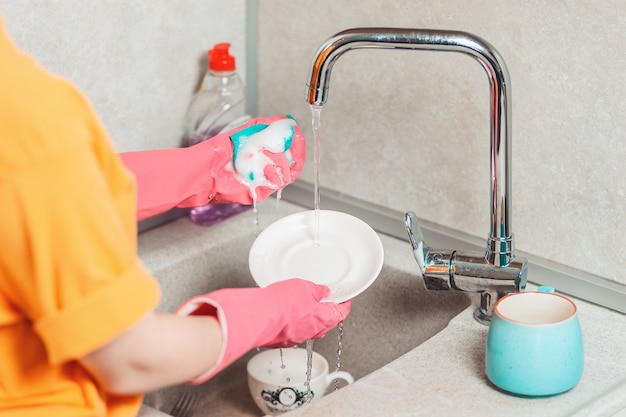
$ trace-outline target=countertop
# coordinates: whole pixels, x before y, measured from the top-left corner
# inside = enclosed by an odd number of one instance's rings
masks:
[[[416,348],[374,372],[343,388],[289,414],[294,417],[303,416],[340,416],[344,417],[393,416],[528,416],[611,416],[626,417],[626,315],[581,300],[573,299],[577,305],[584,338],[585,362],[583,377],[577,386],[567,393],[547,398],[522,398],[505,393],[492,386],[484,374],[484,351],[488,328],[473,319],[473,305],[451,320],[446,328]],[[229,219],[242,225],[218,226],[218,238],[209,228],[199,229],[186,219],[177,220],[160,231],[156,229],[140,235],[140,256],[151,270],[160,269],[159,263],[171,262],[171,258],[188,253],[192,247],[195,252],[220,244],[220,239],[247,239],[245,230],[250,228],[250,216],[242,220]],[[384,236],[383,240],[386,253],[386,262],[414,267],[406,243]],[[302,209],[287,203],[281,203],[284,207],[265,221]],[[141,416],[164,415],[147,408],[142,409]],[[171,241],[179,248],[171,253]],[[538,277],[528,277],[539,285]],[[349,354],[349,346],[345,346],[345,354]]]
[[[301,409],[290,412],[289,416],[332,416],[353,417],[384,416],[405,417],[512,416],[554,417],[559,416],[615,416],[626,417],[626,315],[573,298],[577,306],[583,334],[585,357],[584,371],[580,382],[575,388],[563,394],[544,398],[526,398],[504,393],[489,382],[484,371],[485,346],[488,327],[477,322],[473,316],[479,300],[476,296],[474,304],[452,319],[445,329],[416,348],[380,369],[341,389]],[[399,267],[406,261],[402,248],[404,243],[394,239],[384,241],[388,253],[395,253],[394,258],[385,259]],[[536,288],[536,284],[528,284],[527,291]]]
[[[484,373],[484,360],[485,344],[488,328],[476,322],[473,316],[474,307],[470,307],[453,319],[443,331],[408,353],[375,372],[344,388],[288,415],[291,416],[392,416],[396,417],[411,416],[516,416],[626,416],[626,316],[579,300],[574,300],[578,307],[585,347],[585,366],[582,379],[575,388],[564,394],[545,398],[523,398],[501,392],[488,381]]]

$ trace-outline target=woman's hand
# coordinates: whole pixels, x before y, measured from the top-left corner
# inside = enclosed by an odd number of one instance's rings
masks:
[[[215,179],[214,195],[209,199],[214,202],[229,202],[243,204],[252,204],[263,200],[273,193],[283,188],[294,181],[302,170],[306,152],[306,142],[294,119],[287,117],[275,117],[263,119],[255,119],[240,127],[196,145],[198,151],[214,154],[209,169],[210,173]]]
[[[191,147],[121,153],[120,157],[125,165],[135,175],[137,186],[137,219],[142,220],[164,212],[175,207],[198,207],[212,202],[250,204],[260,201],[294,181],[302,170],[305,161],[306,145],[304,137],[293,119],[287,117],[256,118],[240,127],[207,140]]]

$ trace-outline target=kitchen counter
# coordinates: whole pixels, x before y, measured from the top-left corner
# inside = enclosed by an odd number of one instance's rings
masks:
[[[564,394],[545,398],[523,398],[504,393],[493,386],[487,379],[484,372],[484,360],[485,344],[488,328],[476,322],[473,316],[474,307],[469,308],[452,320],[446,329],[405,355],[349,386],[289,415],[294,417],[303,416],[356,416],[361,417],[386,415],[395,417],[414,416],[531,416],[626,416],[626,315],[574,299],[578,307],[585,347],[585,367],[582,379],[575,388]]]
[[[526,398],[504,393],[489,382],[484,371],[484,356],[488,327],[477,322],[473,316],[480,297],[474,297],[474,304],[452,319],[445,329],[416,348],[380,369],[304,408],[290,412],[289,416],[332,416],[353,417],[384,416],[405,417],[512,416],[554,417],[559,416],[615,416],[626,417],[626,315],[573,298],[577,306],[584,338],[585,366],[581,380],[575,388],[563,394],[544,398]],[[386,261],[399,268],[415,268],[410,250],[406,251],[406,243],[396,239],[385,239]],[[528,284],[527,291],[537,287],[533,284]],[[350,355],[348,345],[343,354]]]
[[[578,307],[585,345],[585,369],[580,383],[568,393],[546,398],[523,398],[504,393],[490,384],[484,373],[484,350],[488,328],[473,319],[473,305],[451,320],[445,329],[414,349],[374,372],[341,389],[289,414],[294,417],[303,416],[395,416],[526,416],[615,416],[626,417],[626,315],[582,301],[574,299]],[[162,290],[172,300],[179,300],[170,305],[166,302],[159,308],[163,311],[171,311],[180,300],[201,292],[185,271],[189,262],[200,254],[207,254],[214,261],[203,260],[209,265],[221,256],[220,248],[224,242],[243,241],[248,246],[255,237],[249,230],[259,228],[251,224],[252,211],[242,216],[209,228],[195,226],[185,218],[139,235],[139,252],[146,266],[158,276],[160,271],[173,268],[180,272],[176,285],[170,284]],[[382,235],[385,252],[385,263],[414,272],[416,268],[408,242]],[[304,209],[283,201],[280,209],[260,209],[261,228],[279,217]],[[165,415],[145,406],[139,416],[158,416]],[[350,346],[344,346],[344,355],[350,355]],[[473,297],[475,305],[480,297]],[[206,415],[213,415],[208,408]],[[198,410],[196,416],[204,415]],[[540,280],[537,276],[529,280]],[[371,349],[385,348],[378,346]]]

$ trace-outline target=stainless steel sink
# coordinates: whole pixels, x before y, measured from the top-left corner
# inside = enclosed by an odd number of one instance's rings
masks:
[[[467,293],[426,291],[423,282],[417,277],[411,248],[408,242],[382,235],[385,252],[385,264],[378,278],[370,288],[354,299],[350,316],[345,320],[341,367],[358,379],[387,364],[432,337],[444,328],[452,318],[470,305],[471,299]],[[140,235],[140,254],[160,282],[163,289],[163,298],[160,311],[171,311],[188,297],[223,287],[255,286],[247,267],[248,252],[257,232],[275,218],[304,209],[284,202],[277,212],[272,206],[268,209],[271,214],[260,213],[261,227],[254,227],[254,214],[250,211],[210,228],[199,228],[183,218]],[[184,388],[192,390],[203,398],[195,416],[261,416],[248,391],[245,368],[248,360],[256,351],[252,351],[210,381],[198,386],[179,385],[148,394],[144,403],[167,414]],[[336,360],[339,333],[336,329],[314,343],[314,349],[324,355],[333,368]]]

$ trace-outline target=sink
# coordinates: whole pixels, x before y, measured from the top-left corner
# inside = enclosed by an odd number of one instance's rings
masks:
[[[423,343],[446,327],[448,322],[471,304],[470,294],[459,292],[434,292],[425,290],[423,282],[416,275],[416,266],[409,243],[392,237],[381,235],[385,251],[385,263],[379,276],[372,286],[353,300],[351,313],[344,324],[343,348],[340,367],[358,379],[378,369]],[[273,203],[259,208],[259,226],[255,226],[255,215],[251,210],[209,228],[202,228],[183,218],[141,234],[139,238],[139,253],[147,267],[152,271],[160,282],[163,293],[159,311],[172,311],[188,297],[220,288],[254,286],[247,264],[248,251],[258,232],[275,219],[305,208],[282,201],[278,209]],[[144,403],[167,414],[184,388],[192,390],[203,399],[194,416],[262,416],[248,392],[245,367],[247,362],[257,351],[253,350],[211,380],[198,386],[178,385],[147,394]],[[338,332],[335,328],[323,338],[314,342],[314,349],[326,357],[333,369],[338,345]],[[145,411],[141,417],[151,415]]]

